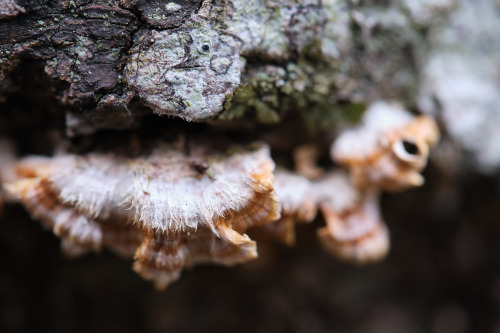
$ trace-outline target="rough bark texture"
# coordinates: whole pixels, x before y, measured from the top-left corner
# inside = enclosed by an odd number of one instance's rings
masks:
[[[256,0],[167,2],[163,1],[38,1],[18,2],[20,10],[0,22],[0,42],[1,78],[8,78],[19,63],[33,58],[43,66],[43,72],[33,73],[45,79],[59,102],[66,106],[67,129],[70,136],[89,133],[101,128],[125,128],[137,123],[137,116],[146,112],[141,105],[148,105],[155,113],[178,116],[188,120],[201,121],[222,114],[222,119],[234,119],[246,113],[264,123],[275,123],[287,113],[298,112],[314,127],[330,125],[354,108],[380,98],[397,98],[414,105],[419,79],[417,67],[428,45],[425,32],[453,8],[453,1],[427,2],[411,6],[404,2],[359,3],[355,1],[270,1]]]

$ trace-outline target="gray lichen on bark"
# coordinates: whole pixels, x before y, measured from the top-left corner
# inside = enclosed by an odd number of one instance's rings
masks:
[[[70,135],[86,134],[102,128],[127,128],[137,124],[147,105],[156,113],[176,116],[189,120],[201,121],[210,118],[233,119],[242,116],[265,123],[275,123],[292,111],[299,114],[314,128],[328,127],[345,118],[350,118],[367,104],[379,99],[395,98],[414,108],[421,77],[418,68],[425,59],[429,46],[426,33],[455,8],[455,0],[409,2],[405,1],[289,0],[236,0],[174,1],[106,0],[49,2],[41,0],[21,4],[27,12],[12,19],[0,21],[0,43],[1,75],[8,76],[20,60],[35,59],[42,62],[59,101],[67,106],[67,128]]]
[[[210,117],[220,112],[227,95],[232,95],[240,81],[239,48],[240,42],[232,36],[218,31],[208,19],[199,14],[189,19],[184,25],[172,31],[147,31],[132,48],[127,66],[125,70],[125,76],[130,87],[137,92],[143,101],[157,113],[177,116],[187,120],[202,120]]]

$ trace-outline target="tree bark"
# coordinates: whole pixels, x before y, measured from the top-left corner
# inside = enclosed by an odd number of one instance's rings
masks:
[[[0,78],[4,82],[1,94],[8,95],[6,87],[17,66],[30,60],[39,63],[42,69],[29,75],[38,76],[65,109],[68,135],[87,134],[101,128],[126,128],[136,125],[140,115],[153,111],[193,121],[203,121],[210,118],[234,119],[244,115],[263,123],[275,123],[291,112],[300,113],[313,128],[330,126],[339,120],[351,117],[352,111],[379,98],[397,98],[413,106],[419,81],[417,66],[427,46],[424,32],[453,7],[449,3],[411,8],[404,2],[373,4],[369,2],[321,0],[240,1],[138,1],[103,1],[93,0],[59,1],[37,0],[4,3],[0,21]]]

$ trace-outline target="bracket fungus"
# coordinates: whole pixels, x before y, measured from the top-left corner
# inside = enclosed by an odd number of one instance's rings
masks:
[[[325,250],[341,260],[362,264],[377,261],[386,256],[390,246],[388,230],[380,215],[379,200],[380,191],[400,191],[409,187],[422,185],[424,180],[420,173],[427,164],[430,148],[435,145],[439,137],[439,131],[433,118],[422,116],[416,117],[405,111],[398,104],[380,101],[373,104],[366,110],[361,124],[354,128],[346,129],[331,146],[331,158],[346,167],[351,175],[339,170],[326,172],[315,165],[318,153],[312,145],[306,145],[296,148],[295,161],[297,172],[307,177],[279,171],[276,176],[276,190],[282,204],[282,216],[280,220],[266,226],[267,230],[287,244],[293,244],[295,237],[294,222],[311,221],[319,210],[328,225],[318,230],[318,237]]]
[[[319,179],[312,181],[287,171],[277,170],[275,178],[275,185],[277,196],[281,205],[281,219],[263,226],[266,232],[286,245],[293,245],[295,241],[295,223],[311,222],[320,211],[327,225],[319,229],[317,233],[320,241],[326,251],[341,260],[361,264],[377,261],[385,257],[389,249],[389,233],[380,215],[378,192],[360,190],[354,187],[347,173],[342,170],[331,171]]]
[[[99,251],[105,247],[126,257],[135,257],[134,270],[161,289],[178,279],[183,268],[202,263],[233,265],[257,258],[256,245],[244,232],[247,228],[268,223],[279,218],[279,207],[272,184],[274,164],[269,155],[269,150],[265,144],[250,150],[235,149],[225,152],[219,152],[203,144],[190,146],[188,153],[174,145],[161,145],[148,154],[133,158],[109,153],[93,153],[82,156],[67,154],[54,157],[30,157],[23,159],[12,166],[15,176],[4,180],[7,191],[23,203],[34,218],[39,219],[63,239],[63,250],[72,256],[87,251]]]
[[[397,191],[424,183],[420,173],[427,163],[430,148],[437,142],[439,134],[435,121],[430,118],[413,116],[398,106],[385,102],[376,102],[367,109],[359,126],[345,130],[331,146],[331,158],[346,168],[330,170],[321,168],[316,164],[320,149],[311,143],[294,148],[296,173],[280,168],[275,172],[268,145],[260,144],[231,148],[214,138],[195,137],[188,141],[184,136],[171,143],[117,148],[111,152],[93,152],[81,155],[62,153],[52,157],[29,156],[16,161],[11,158],[2,171],[3,197],[22,202],[32,216],[60,237],[63,251],[70,256],[109,250],[127,258],[134,259],[133,270],[162,289],[178,279],[185,267],[210,263],[231,266],[257,258],[257,244],[245,232],[252,227],[259,227],[266,234],[289,246],[295,243],[295,223],[312,222],[320,212],[327,224],[316,232],[325,251],[342,260],[362,264],[376,261],[385,257],[389,249],[389,232],[382,219],[379,206],[379,193],[384,190]]]
[[[373,104],[366,110],[360,125],[354,128],[348,129],[342,133],[332,146],[331,151],[332,159],[348,168],[356,186],[362,188],[370,187],[393,191],[401,190],[410,187],[423,185],[424,180],[420,173],[427,163],[430,148],[436,144],[439,138],[439,131],[436,123],[432,118],[425,116],[415,117],[396,104],[380,101]]]
[[[277,170],[275,174],[275,181],[274,185],[281,208],[281,216],[278,220],[263,226],[266,233],[274,237],[284,244],[291,246],[295,244],[295,223],[312,222],[316,216],[317,212],[317,206],[315,201],[310,197],[311,183],[308,179],[299,175],[283,170]]]
[[[436,123],[432,118],[424,116],[415,117],[394,103],[380,101],[373,104],[366,110],[360,125],[344,131],[331,146],[331,156],[333,160],[347,167],[351,176],[351,182],[344,181],[344,188],[358,193],[351,196],[351,201],[341,205],[335,203],[339,201],[333,197],[318,203],[328,225],[317,232],[324,247],[332,254],[342,259],[358,263],[372,262],[385,257],[389,249],[389,233],[381,218],[378,200],[380,190],[400,191],[410,187],[423,185],[424,179],[420,173],[427,164],[430,148],[436,144],[439,138],[439,131]]]
[[[389,242],[388,231],[379,214],[379,202],[377,192],[357,189],[351,181],[347,173],[343,171],[337,170],[330,173],[314,183],[311,192],[317,205],[323,216],[327,225],[317,231],[321,244],[327,252],[340,259],[346,261],[361,264],[377,261],[385,257],[389,249]]]
[[[328,225],[318,230],[318,236],[323,246],[328,252],[341,259],[356,263],[361,264],[377,261],[385,257],[389,249],[389,236],[387,228],[381,219],[379,209],[378,194],[374,192],[367,192],[354,206],[341,210],[335,210],[327,201],[320,204],[321,211]]]

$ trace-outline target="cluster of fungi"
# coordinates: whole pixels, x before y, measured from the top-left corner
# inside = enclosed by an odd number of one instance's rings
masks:
[[[381,191],[397,191],[424,184],[420,173],[426,165],[430,148],[437,142],[439,134],[434,120],[425,116],[415,116],[403,110],[400,106],[384,102],[376,102],[365,111],[361,123],[340,133],[331,148],[331,158],[340,168],[333,170],[323,170],[315,165],[314,155],[307,149],[293,170],[288,170],[272,161],[269,146],[261,142],[236,146],[229,143],[221,144],[210,138],[201,137],[188,140],[182,136],[170,143],[156,142],[139,154],[103,151],[80,154],[60,152],[54,156],[30,156],[14,159],[2,166],[3,199],[22,203],[32,216],[60,237],[64,253],[73,256],[108,250],[126,258],[134,258],[133,269],[145,279],[153,282],[161,290],[178,279],[183,269],[199,264],[235,265],[257,258],[257,243],[244,233],[250,228],[260,228],[262,232],[289,245],[295,242],[295,223],[313,221],[320,211],[327,225],[318,230],[319,239],[326,251],[343,260],[359,263],[381,260],[389,250],[389,233],[380,215],[378,198]]]

